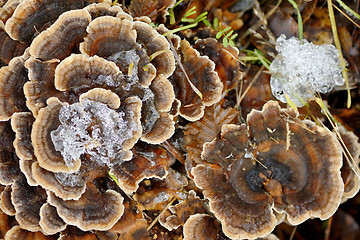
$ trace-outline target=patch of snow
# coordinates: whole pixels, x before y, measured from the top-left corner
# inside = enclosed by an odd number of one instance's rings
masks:
[[[125,76],[125,81],[126,79],[127,83],[123,88],[124,90],[129,91],[132,85],[139,81],[138,74],[138,65],[140,58],[135,49],[131,49],[133,50],[117,52],[109,57],[107,59],[115,63],[123,70],[125,69],[128,71],[123,73]]]
[[[80,187],[82,182],[82,174],[80,174],[80,172],[71,173],[57,172],[53,174],[55,175],[55,177],[61,185],[65,186],[74,187]]]
[[[309,98],[314,97],[314,92],[327,93],[331,91],[335,85],[343,85],[345,81],[342,75],[342,69],[338,50],[332,45],[327,44],[317,45],[310,43],[305,39],[301,40],[294,37],[287,39],[283,34],[276,40],[276,49],[279,53],[269,67],[272,74],[270,83],[273,95],[279,100],[285,103],[287,102],[285,94],[299,107],[303,106]]]
[[[138,125],[133,121],[129,122],[124,119],[125,113],[116,111],[111,109],[105,104],[85,99],[80,103],[76,103],[62,108],[59,113],[59,118],[61,125],[55,130],[51,132],[51,138],[56,150],[61,152],[67,166],[73,166],[73,163],[79,159],[81,155],[86,154],[90,155],[90,159],[100,165],[106,165],[110,167],[115,163],[111,161],[122,155],[122,146],[123,142],[133,137],[133,133]]]

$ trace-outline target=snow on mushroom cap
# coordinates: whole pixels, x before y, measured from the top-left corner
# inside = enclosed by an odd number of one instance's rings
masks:
[[[271,82],[270,82],[273,94],[276,98],[285,103],[287,102],[285,94],[299,107],[303,106],[307,100],[314,96],[315,91],[322,93],[328,93],[337,85],[343,85],[345,81],[342,75],[342,69],[338,51],[333,45],[323,44],[321,46],[310,43],[306,39],[300,40],[294,37],[286,40],[283,34],[276,40],[276,49],[279,53],[269,67],[272,73]]]
[[[290,224],[296,225],[312,217],[327,219],[336,211],[340,203],[344,188],[340,173],[342,162],[341,148],[334,134],[327,129],[316,126],[313,122],[307,120],[301,121],[293,110],[280,109],[278,102],[270,101],[264,105],[262,111],[253,110],[248,116],[247,121],[248,125],[224,125],[221,134],[221,138],[205,144],[201,155],[205,162],[193,168],[192,172],[196,185],[202,189],[205,197],[210,200],[210,208],[221,222],[224,233],[230,238],[253,238],[265,236],[273,230],[277,223],[276,217],[273,211],[285,213]]]
[[[67,106],[62,107],[59,112],[59,118],[61,125],[55,130],[51,132],[51,138],[56,150],[61,152],[67,166],[73,166],[72,162],[78,160],[82,154],[89,154],[91,159],[101,165],[105,164],[110,167],[112,159],[116,158],[118,154],[127,149],[122,149],[122,144],[127,140],[133,137],[133,132],[138,130],[139,126],[135,122],[129,123],[124,119],[125,112],[117,112],[107,107],[105,104],[84,99],[81,103],[77,103]]]

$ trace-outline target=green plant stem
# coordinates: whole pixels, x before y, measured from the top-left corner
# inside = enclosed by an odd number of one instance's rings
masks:
[[[288,0],[296,10],[297,12],[298,20],[297,18],[298,22],[298,36],[301,41],[303,38],[303,24],[301,14],[297,5],[294,0]]]
[[[336,0],[342,8],[343,8],[347,11],[349,12],[355,17],[360,20],[360,15],[353,10],[345,4],[345,3],[340,0]]]
[[[171,34],[184,30],[192,28],[197,26],[198,24],[199,23],[195,23],[191,24],[177,28],[167,32],[162,35],[165,37]]]
[[[332,2],[331,0],[327,0],[328,9],[329,13],[330,23],[331,21],[331,26],[333,34],[334,41],[335,45],[339,52],[339,57],[341,62],[342,72],[343,77],[344,77],[348,95],[347,102],[347,108],[350,108],[351,106],[351,98],[349,85],[348,80],[348,76],[346,68],[346,64],[343,56],[340,42],[339,37],[337,31],[336,22],[332,4]]]

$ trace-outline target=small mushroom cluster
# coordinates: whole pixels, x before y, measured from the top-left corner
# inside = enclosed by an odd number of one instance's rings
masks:
[[[333,215],[340,203],[344,192],[344,184],[341,177],[340,170],[342,163],[342,152],[341,147],[333,133],[326,129],[318,126],[313,122],[306,120],[302,121],[298,119],[294,110],[280,109],[278,102],[270,101],[264,105],[262,111],[254,110],[247,116],[247,124],[237,125],[233,124],[223,125],[220,138],[204,144],[202,155],[204,162],[193,168],[192,172],[196,185],[202,189],[204,195],[209,201],[211,211],[222,224],[222,228],[225,234],[231,238],[236,239],[264,237],[270,233],[278,223],[276,214],[285,214],[287,222],[293,225],[297,225],[310,218],[326,219]]]

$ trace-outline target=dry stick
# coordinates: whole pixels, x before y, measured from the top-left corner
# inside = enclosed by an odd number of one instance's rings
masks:
[[[296,232],[297,228],[297,226],[294,226],[294,227],[290,236],[289,240],[292,240]]]
[[[333,217],[330,217],[328,221],[327,228],[326,227],[325,233],[324,240],[329,240],[330,234],[332,223]]]
[[[350,21],[357,27],[360,28],[360,25],[359,25],[345,13],[333,3],[333,7],[336,9]]]
[[[347,161],[349,165],[354,172],[357,176],[359,179],[360,177],[360,172],[359,168],[355,162],[355,161],[350,153],[350,152],[344,142],[338,130],[338,126],[337,126],[336,122],[333,121],[331,113],[329,113],[327,108],[324,105],[320,97],[316,101],[322,109],[325,115],[329,121],[332,126],[334,130],[338,140],[342,148],[342,150]],[[325,127],[323,123],[319,120],[321,124]]]
[[[240,97],[235,106],[235,109],[238,109],[240,105],[240,104],[244,98],[247,93],[255,82],[259,78],[265,67],[263,66],[265,65],[262,65],[256,74],[253,79]]]
[[[176,200],[175,196],[166,206],[162,211],[153,221],[149,226],[147,229],[148,232],[158,221],[162,213],[167,210],[172,203]]]

